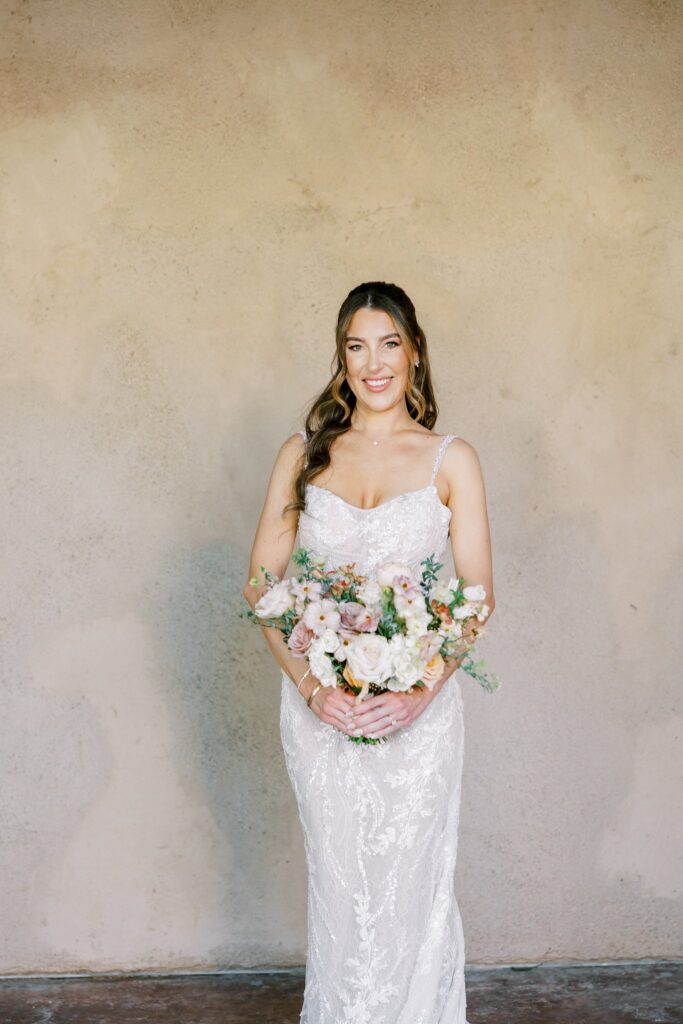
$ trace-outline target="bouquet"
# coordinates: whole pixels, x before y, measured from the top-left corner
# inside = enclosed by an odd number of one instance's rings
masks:
[[[311,671],[324,686],[340,686],[356,695],[358,703],[369,694],[426,687],[431,690],[443,673],[447,659],[466,653],[460,667],[491,694],[501,685],[496,675],[483,672],[484,661],[474,661],[470,653],[484,630],[475,625],[488,617],[484,586],[463,586],[463,577],[451,578],[447,584],[436,577],[442,566],[431,556],[423,561],[419,579],[407,566],[392,561],[379,567],[374,579],[354,573],[355,563],[326,569],[325,560],[311,555],[305,548],[297,548],[291,559],[301,569],[297,576],[281,580],[260,565],[266,587],[253,610],[249,607],[240,614],[260,626],[280,629],[293,656],[308,659]],[[387,738],[347,737],[353,742],[381,743]],[[258,576],[250,579],[251,586],[259,586]]]

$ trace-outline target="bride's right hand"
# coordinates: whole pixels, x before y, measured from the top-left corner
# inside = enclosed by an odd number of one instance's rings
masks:
[[[314,695],[309,707],[320,720],[337,728],[348,735],[353,735],[353,721],[351,714],[355,705],[355,697],[338,686],[321,686]],[[311,684],[306,695],[307,699],[318,684],[319,680],[311,675]]]

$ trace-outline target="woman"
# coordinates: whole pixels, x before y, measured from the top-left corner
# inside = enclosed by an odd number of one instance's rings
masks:
[[[463,703],[453,661],[433,688],[377,694],[359,703],[339,688],[322,687],[303,659],[292,656],[279,631],[264,629],[267,641],[282,670],[280,737],[303,828],[308,874],[308,951],[302,1024],[466,1024],[463,932],[454,887],[463,751]],[[356,572],[369,575],[390,559],[420,572],[423,558],[443,555],[449,535],[457,574],[468,584],[484,584],[490,616],[494,606],[490,536],[483,479],[476,450],[462,438],[432,432],[437,418],[425,336],[417,321],[414,306],[403,290],[385,282],[370,282],[351,290],[338,315],[334,377],[310,407],[304,432],[289,437],[279,449],[250,555],[249,579],[263,566],[284,577],[296,540],[332,565],[356,563]],[[387,737],[383,744],[351,744],[347,736]],[[246,585],[243,593],[253,608],[263,588]]]

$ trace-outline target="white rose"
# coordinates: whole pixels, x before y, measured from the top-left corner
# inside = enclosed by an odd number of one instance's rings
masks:
[[[379,567],[376,574],[377,582],[382,586],[391,586],[395,576],[400,575],[408,576],[412,578],[412,573],[409,567],[400,563],[388,562]]]
[[[311,669],[312,674],[316,676],[323,686],[329,687],[337,685],[338,681],[338,676],[333,664],[332,660],[325,651],[323,638],[318,638],[312,642],[308,654],[308,659]]]
[[[366,683],[382,683],[391,672],[391,654],[387,638],[371,633],[365,633],[357,636],[347,646],[347,662],[355,678]]]
[[[382,594],[381,586],[375,580],[369,580],[356,589],[356,599],[369,608],[377,606],[381,604]]]
[[[255,613],[259,616],[265,618],[277,618],[295,605],[295,596],[288,580],[284,580],[275,584],[262,594],[255,606]]]
[[[323,651],[329,654],[334,654],[339,646],[339,635],[332,629],[327,628],[319,639]]]
[[[463,594],[466,600],[474,602],[480,602],[485,600],[486,594],[485,588],[480,583],[479,585],[467,586],[463,588]]]

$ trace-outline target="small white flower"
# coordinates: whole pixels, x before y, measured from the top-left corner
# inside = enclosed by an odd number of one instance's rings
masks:
[[[477,610],[471,603],[466,603],[456,607],[453,611],[453,618],[463,620],[476,616]]]
[[[463,634],[463,627],[462,623],[456,620],[451,624],[444,626],[442,626],[440,632],[448,639],[452,640],[461,638]]]
[[[400,590],[394,592],[394,605],[399,616],[401,616],[406,622],[424,619],[427,613],[425,599],[421,591],[417,590],[412,590],[407,593]]]
[[[424,664],[419,656],[418,635],[414,638],[408,638],[396,633],[389,642],[391,652],[392,670],[392,677],[386,684],[388,689],[399,691],[406,690],[420,679]]]
[[[463,588],[463,595],[467,601],[478,602],[484,601],[486,596],[485,588],[480,584],[477,585],[467,586]]]
[[[431,620],[430,615],[426,613],[406,616],[406,632],[409,637],[418,637],[428,631]]]
[[[326,598],[320,601],[313,601],[308,604],[304,612],[303,621],[317,636],[321,636],[327,629],[336,630],[340,627],[341,618],[335,601]]]
[[[296,599],[296,610],[299,615],[303,612],[306,602],[320,599],[322,590],[322,584],[318,581],[305,579],[301,580],[292,580],[292,589]]]
[[[325,651],[324,646],[324,642],[322,638],[317,638],[311,645],[309,649],[308,658],[312,673],[316,676],[323,686],[329,687],[337,685],[338,679],[332,660]]]
[[[430,591],[430,600],[433,600],[440,604],[449,605],[453,597],[452,589],[450,583],[448,586],[442,581],[437,581]]]

